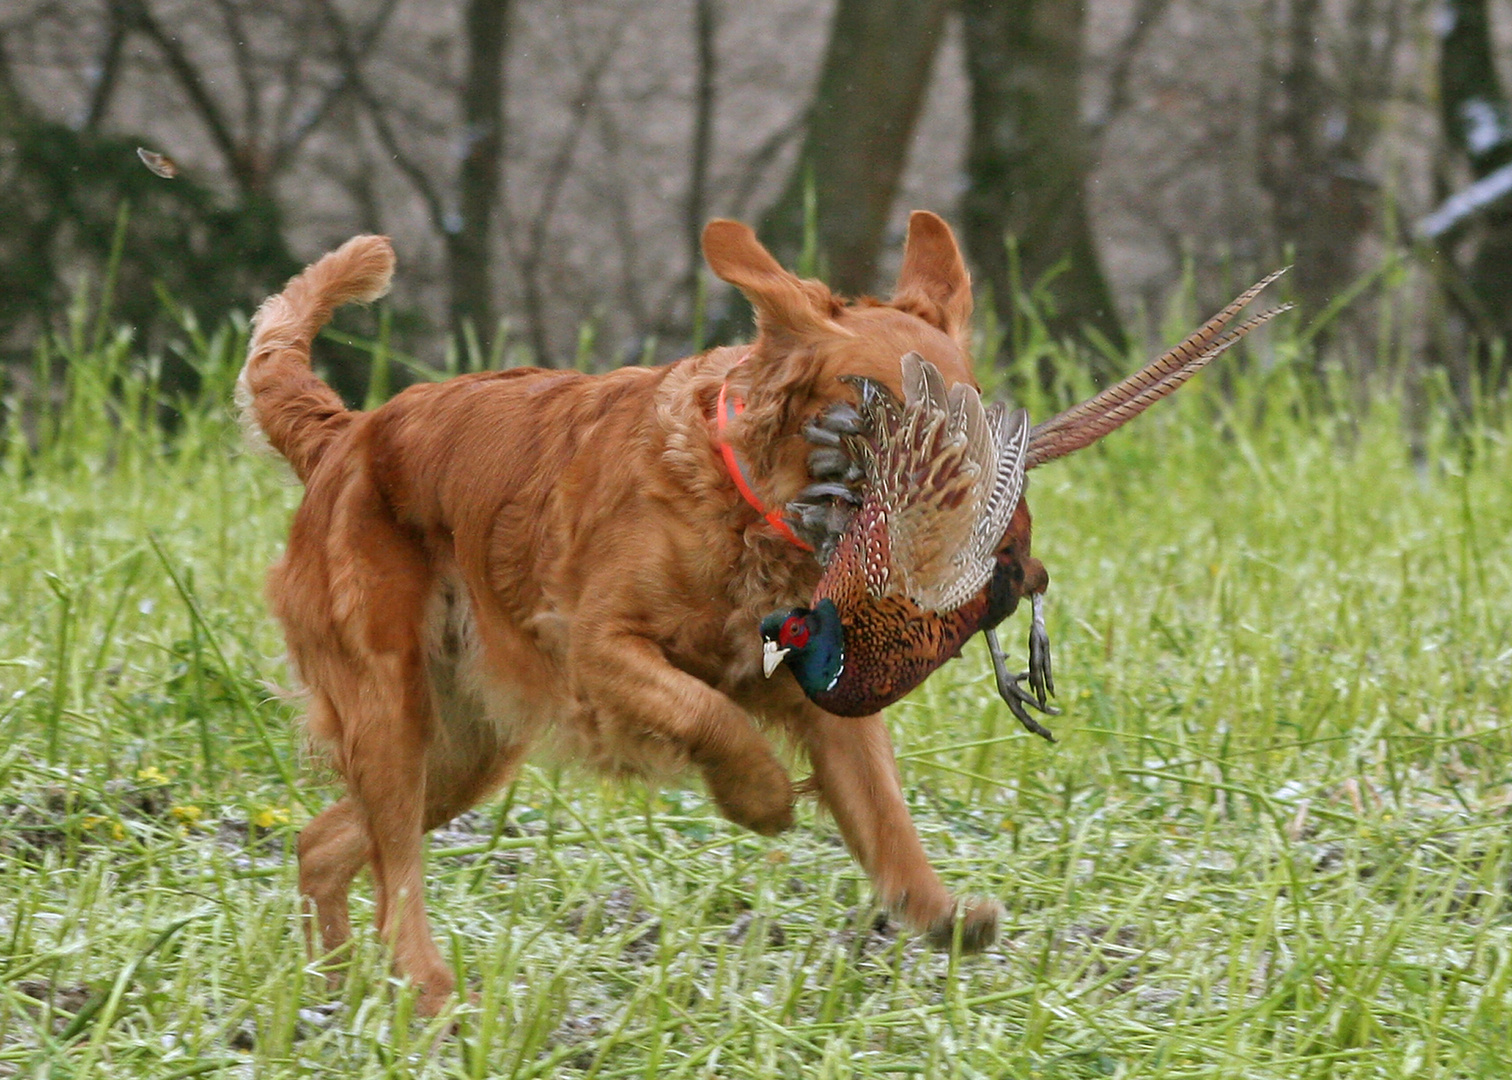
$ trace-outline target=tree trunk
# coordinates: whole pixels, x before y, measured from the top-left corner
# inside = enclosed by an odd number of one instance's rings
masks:
[[[1448,0],[1444,6],[1439,78],[1442,125],[1447,141],[1465,156],[1477,181],[1512,161],[1512,109],[1505,98],[1495,70],[1486,0]],[[1477,227],[1475,251],[1466,274],[1466,285],[1476,307],[1474,322],[1506,337],[1512,334],[1512,204],[1504,199],[1485,212]]]
[[[684,218],[684,239],[687,255],[685,290],[690,322],[699,319],[699,271],[702,264],[701,239],[708,201],[709,166],[713,141],[716,98],[718,8],[715,0],[694,0],[694,39],[696,55],[692,136],[687,200]],[[694,326],[694,349],[703,346],[701,329]]]
[[[804,243],[806,190],[811,183],[817,206],[817,238],[827,280],[839,293],[856,294],[873,288],[878,257],[948,9],[945,0],[839,0],[802,150],[784,192],[762,220],[760,236],[785,264],[793,265]]]
[[[499,197],[504,121],[504,72],[507,59],[509,0],[469,0],[463,14],[463,35],[468,50],[460,100],[463,124],[463,152],[458,174],[456,216],[445,224],[452,332],[460,335],[469,322],[485,350],[495,329],[490,251],[492,226]]]
[[[1266,84],[1273,87],[1263,123],[1260,166],[1261,185],[1271,194],[1276,231],[1281,243],[1292,250],[1295,263],[1293,283],[1308,314],[1316,315],[1353,275],[1355,243],[1365,223],[1364,208],[1349,197],[1357,193],[1339,166],[1344,165],[1340,134],[1343,130],[1339,106],[1320,74],[1320,0],[1292,0],[1286,5],[1273,7],[1274,25],[1282,26],[1279,53]]]
[[[1083,0],[963,0],[971,111],[968,189],[962,203],[965,243],[979,275],[988,281],[997,311],[1006,320],[1014,308],[1007,245],[1009,236],[1017,240],[1021,285],[1033,288],[1055,271],[1047,286],[1054,307],[1044,312],[1050,332],[1057,338],[1094,329],[1121,348],[1124,334],[1093,242],[1085,192],[1088,158],[1087,139],[1080,113]]]

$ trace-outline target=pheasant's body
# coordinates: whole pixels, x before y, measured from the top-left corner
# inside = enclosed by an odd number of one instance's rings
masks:
[[[900,404],[880,384],[858,381],[863,433],[847,437],[847,449],[860,461],[868,481],[860,508],[831,554],[814,595],[813,610],[828,601],[838,614],[841,666],[832,678],[829,670],[794,669],[809,697],[829,712],[851,716],[871,715],[905,695],[981,629],[989,611],[993,577],[1002,574],[996,554],[1022,496],[1028,428],[1026,414],[997,405],[985,409],[973,389],[961,385],[947,391],[938,371],[912,353],[903,359],[904,402]],[[775,648],[793,648],[777,628]],[[805,642],[829,628],[805,627]]]
[[[837,682],[828,689],[809,696],[828,712],[844,716],[869,716],[903,697],[946,660],[958,655],[964,643],[979,630],[988,609],[988,590],[984,588],[960,606],[946,612],[927,611],[903,594],[874,595],[867,592],[863,550],[873,543],[886,551],[887,525],[879,506],[869,500],[860,510],[849,534],[841,541],[815,593],[815,601],[831,599],[839,613],[844,643],[844,666]]]
[[[986,632],[999,690],[1020,721],[1032,731],[1050,737],[1024,710],[1025,703],[1045,710],[1053,686],[1040,600],[1049,580],[1042,564],[1030,555],[1031,521],[1023,495],[1026,470],[1091,444],[1176,388],[1249,331],[1290,305],[1268,311],[1230,329],[1232,317],[1278,275],[1273,274],[1243,294],[1190,337],[1138,373],[1029,431],[1022,409],[1010,414],[1001,404],[984,408],[974,390],[958,385],[947,392],[937,371],[912,353],[902,359],[905,399],[901,404],[881,385],[860,379],[859,423],[836,439],[860,468],[862,499],[838,540],[814,525],[834,519],[817,504],[791,504],[799,531],[809,528],[826,566],[810,608],[773,614],[762,621],[769,675],[784,661],[810,699],[829,712],[846,716],[871,715],[904,696],[960,650],[973,633]],[[1020,676],[1008,676],[993,630],[1029,595],[1036,610],[1030,638],[1030,670]],[[814,490],[828,495],[841,485],[821,482]],[[1032,699],[1017,684],[1026,677],[1036,694]]]

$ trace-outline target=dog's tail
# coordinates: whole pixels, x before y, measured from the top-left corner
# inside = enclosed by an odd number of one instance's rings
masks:
[[[302,481],[307,481],[328,445],[353,418],[338,395],[312,371],[310,352],[313,339],[337,307],[352,301],[370,302],[387,292],[394,267],[394,254],[388,238],[366,234],[352,239],[311,265],[288,283],[283,292],[264,301],[254,318],[247,360],[236,385],[236,401],[248,430],[259,432],[290,464]]]

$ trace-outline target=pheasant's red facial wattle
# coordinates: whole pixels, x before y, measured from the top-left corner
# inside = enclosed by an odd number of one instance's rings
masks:
[[[783,649],[792,648],[801,649],[808,644],[810,632],[804,617],[793,615],[784,621],[778,633],[778,643]]]

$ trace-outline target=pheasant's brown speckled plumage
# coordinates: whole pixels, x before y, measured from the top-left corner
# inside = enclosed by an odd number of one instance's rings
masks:
[[[911,354],[903,359],[905,400],[901,405],[877,384],[858,385],[867,433],[851,439],[850,451],[862,462],[868,479],[866,495],[849,530],[840,541],[815,592],[815,604],[826,598],[836,603],[844,633],[845,664],[836,683],[814,700],[839,715],[869,715],[902,697],[964,644],[980,627],[988,605],[986,586],[995,568],[995,553],[1022,492],[1028,427],[1025,414],[1000,405],[984,408],[974,389],[959,385],[948,390],[934,367]]]

